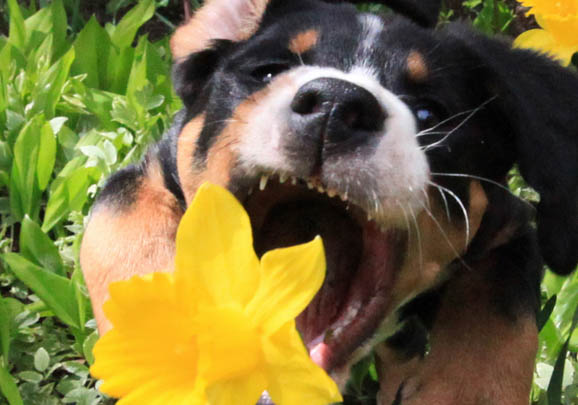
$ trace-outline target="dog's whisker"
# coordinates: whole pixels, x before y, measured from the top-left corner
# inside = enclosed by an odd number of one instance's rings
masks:
[[[444,191],[454,198],[460,207],[463,213],[466,227],[466,245],[467,245],[470,239],[470,227],[469,218],[467,214],[467,211],[463,203],[459,197],[452,191],[447,188],[444,187],[431,181],[428,181],[429,184],[434,185],[438,187],[442,190]]]
[[[436,183],[430,185],[434,186],[438,191],[443,201],[447,218],[448,222],[451,222],[451,217],[449,209],[449,205],[446,197],[445,196],[444,192]]]
[[[420,136],[426,133],[432,132],[432,131],[449,122],[463,115],[471,114],[470,113],[474,110],[472,109],[468,110],[467,110],[459,112],[441,121],[435,125],[431,127],[418,132],[417,136]]]
[[[506,186],[498,182],[491,179],[480,176],[468,174],[456,173],[444,173],[432,172],[431,175],[434,176],[457,177],[465,178],[469,178],[485,182],[494,185],[503,190],[507,192],[511,195],[517,199],[521,201],[530,207],[535,208],[532,204],[526,200],[516,195]]]
[[[408,205],[411,217],[412,217],[414,225],[416,232],[416,236],[418,247],[418,251],[420,267],[420,270],[423,271],[424,267],[424,263],[422,246],[422,242],[421,233],[417,220],[417,218],[414,211],[410,205]]]
[[[445,135],[449,132],[447,131],[435,131],[431,132],[421,131],[417,134],[416,133],[416,137],[420,137],[434,135]]]
[[[457,249],[453,244],[449,237],[433,213],[423,204],[420,204],[424,210],[436,225],[445,240],[450,248],[453,252],[458,260],[469,270],[472,268],[463,260],[462,256]],[[466,250],[468,244],[466,240],[466,244],[464,247]]]
[[[469,111],[469,113],[465,112],[459,113],[439,123],[435,126],[431,128],[434,129],[448,120],[456,118],[458,114],[462,115],[466,113],[468,114],[465,119],[461,121],[458,125],[451,130],[441,139],[431,144],[426,146],[423,150],[427,151],[436,146],[442,143],[450,136],[465,125],[472,118],[480,111],[489,103],[494,100],[498,96],[494,96],[489,99],[485,101],[477,107]],[[421,134],[422,136],[424,131],[422,131]]]

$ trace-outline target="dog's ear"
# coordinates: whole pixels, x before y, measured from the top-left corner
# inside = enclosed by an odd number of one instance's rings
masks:
[[[578,260],[578,75],[546,57],[530,50],[512,49],[509,44],[474,33],[468,28],[458,25],[448,28],[450,35],[465,43],[474,56],[472,67],[477,82],[482,82],[490,97],[496,97],[490,104],[496,111],[505,131],[499,135],[504,144],[514,145],[510,163],[517,163],[524,179],[540,193],[540,202],[537,209],[537,230],[542,255],[549,266],[559,274],[567,274],[575,270]]]
[[[195,12],[193,16],[176,30],[170,43],[174,61],[173,74],[173,81],[176,91],[187,107],[191,107],[192,103],[199,100],[200,93],[221,59],[228,51],[232,43],[246,39],[256,31],[267,6],[269,0],[206,0],[201,8]]]
[[[203,88],[216,68],[218,63],[228,52],[232,46],[232,42],[227,40],[214,40],[207,48],[195,53],[189,55],[179,61],[176,61],[173,67],[172,78],[174,87],[176,92],[183,101],[186,107],[191,107],[192,103],[196,100],[201,93]]]
[[[174,60],[178,61],[192,54],[207,49],[216,40],[240,41],[249,37],[256,31],[267,6],[270,0],[206,0],[201,8],[195,12],[192,18],[176,30],[171,40],[171,50]]]
[[[407,17],[423,27],[432,28],[436,26],[441,8],[441,0],[376,0],[372,2],[374,3],[382,4]],[[350,3],[367,3],[367,0],[349,0]]]

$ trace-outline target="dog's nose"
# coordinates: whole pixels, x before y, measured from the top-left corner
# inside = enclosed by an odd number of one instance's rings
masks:
[[[309,137],[315,137],[320,136],[325,137],[324,141],[332,143],[360,140],[370,133],[383,130],[386,114],[374,95],[367,90],[351,82],[333,78],[318,78],[303,85],[298,91],[291,104],[292,113],[291,124],[294,130],[301,135]]]

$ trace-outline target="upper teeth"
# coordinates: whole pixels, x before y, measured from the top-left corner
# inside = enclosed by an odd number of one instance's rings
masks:
[[[305,180],[305,183],[309,189],[325,194],[330,198],[338,196],[342,201],[347,202],[349,199],[347,190],[343,193],[338,192],[335,188],[325,188],[318,178],[314,179]],[[290,179],[292,184],[297,185],[299,178],[283,173],[278,175],[278,177],[281,184]],[[264,191],[270,179],[270,175],[261,175],[259,182],[259,190]],[[367,213],[367,222],[375,221],[375,213]],[[384,233],[387,231],[386,226],[378,224],[380,231]],[[253,193],[253,188],[250,188],[248,194]],[[349,209],[349,205],[347,205],[345,209]]]
[[[266,187],[268,180],[268,176],[264,175],[260,178],[259,188],[262,192]]]
[[[305,183],[309,189],[325,194],[331,198],[338,196],[343,202],[348,201],[348,193],[346,192],[342,194],[333,188],[327,188],[317,179],[310,179],[305,181]],[[294,176],[290,176],[286,173],[282,173],[278,175],[279,183],[284,184],[289,178],[294,186],[298,183],[298,178]],[[270,179],[270,175],[261,175],[259,183],[259,190],[264,191]],[[252,192],[252,188],[250,191]]]

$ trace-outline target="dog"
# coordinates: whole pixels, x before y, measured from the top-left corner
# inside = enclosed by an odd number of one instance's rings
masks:
[[[250,213],[257,253],[323,236],[327,259],[327,277],[317,296],[296,322],[312,358],[344,388],[352,365],[373,351],[381,384],[376,398],[380,405],[401,404],[528,404],[537,345],[536,313],[539,309],[539,286],[544,262],[560,275],[572,273],[578,259],[578,77],[547,57],[528,50],[512,49],[508,42],[484,36],[457,22],[434,30],[440,8],[440,1],[385,1],[394,12],[383,16],[359,12],[353,2],[310,0],[207,0],[191,19],[177,29],[171,41],[175,88],[184,105],[164,139],[152,146],[140,164],[127,167],[112,176],[96,200],[81,246],[81,263],[100,333],[111,328],[102,311],[109,282],[172,267],[177,224],[201,183],[208,181],[228,188]],[[506,179],[513,165],[541,197],[536,207],[509,193]]]

